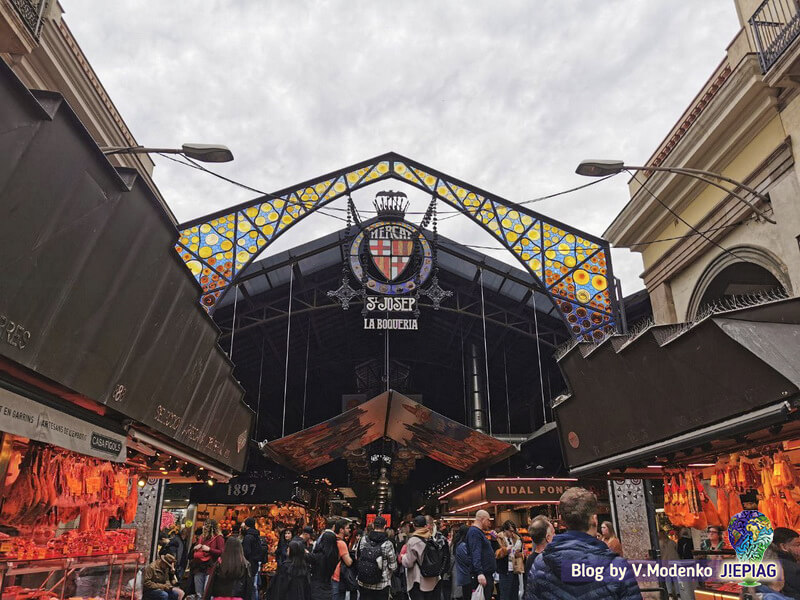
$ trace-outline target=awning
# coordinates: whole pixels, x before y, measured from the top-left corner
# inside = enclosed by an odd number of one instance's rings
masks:
[[[560,359],[559,364],[568,382],[570,393],[559,399],[554,408],[563,454],[572,475],[619,467],[725,437],[730,437],[792,419],[800,385],[800,299],[788,299],[716,314],[695,323],[652,327],[633,336],[616,336],[599,345],[579,344]]]
[[[113,168],[70,107],[58,93],[28,91],[0,59],[0,251],[0,326],[5,334],[0,340],[0,356],[99,405],[119,422],[125,418],[144,425],[152,432],[232,469],[243,470],[254,414],[242,401],[243,391],[232,375],[232,365],[217,343],[219,331],[198,303],[200,288],[174,251],[178,231],[147,185],[131,170]]]
[[[383,437],[388,437],[400,445],[419,452],[458,471],[465,472],[482,469],[502,460],[516,452],[515,447],[445,417],[395,391],[388,391],[327,421],[299,432],[262,445],[264,454],[276,462],[299,472],[305,472],[343,457],[347,452],[367,445]]]

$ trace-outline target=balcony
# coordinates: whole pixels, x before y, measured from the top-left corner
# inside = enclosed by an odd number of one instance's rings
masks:
[[[798,0],[764,0],[749,20],[750,26],[759,56],[762,70],[765,74],[772,67],[800,34],[800,8]]]

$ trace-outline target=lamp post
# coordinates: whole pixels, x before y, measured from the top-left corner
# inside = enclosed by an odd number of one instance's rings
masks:
[[[665,172],[684,175],[697,179],[724,191],[748,206],[762,218],[773,224],[777,224],[774,220],[746,199],[714,180],[724,181],[745,190],[765,202],[770,203],[769,196],[761,193],[743,183],[718,173],[698,169],[679,167],[636,166],[626,165],[623,161],[613,160],[584,160],[577,166],[576,173],[580,175],[594,177],[602,177],[616,174],[625,171],[642,171]]]
[[[101,147],[101,151],[106,155],[127,154],[148,154],[152,153],[167,154],[180,154],[192,159],[204,162],[210,162],[214,163],[229,162],[234,159],[233,155],[229,148],[223,145],[193,144],[186,143],[180,149],[162,148],[150,148],[141,146],[125,147]]]

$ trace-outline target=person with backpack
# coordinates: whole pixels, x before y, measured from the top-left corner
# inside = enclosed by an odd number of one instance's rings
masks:
[[[251,574],[254,576],[253,586],[255,591],[254,600],[258,592],[260,581],[260,567],[265,557],[263,547],[264,545],[259,530],[255,528],[255,519],[249,516],[244,523],[244,534],[242,540],[242,545],[245,557],[250,565]]]
[[[401,563],[406,569],[407,589],[411,600],[438,600],[436,596],[437,586],[439,582],[443,563],[442,550],[432,538],[425,516],[419,515],[413,519],[414,532],[401,552]]]
[[[426,515],[426,520],[427,526],[431,534],[431,538],[438,548],[440,552],[440,558],[438,559],[441,563],[441,568],[439,572],[440,577],[440,581],[437,585],[434,596],[437,600],[450,597],[449,584],[451,562],[448,543],[444,532],[440,531],[435,520],[431,515]],[[444,594],[447,590],[447,595]]]
[[[269,597],[278,600],[312,600],[312,595],[309,564],[307,564],[306,549],[303,541],[294,539],[289,544],[288,557],[279,567],[275,577],[270,584]]]
[[[352,590],[347,588],[350,581],[348,577],[342,577],[342,566],[349,568],[353,566],[353,562],[348,545],[346,541],[350,538],[351,530],[350,523],[343,519],[339,519],[333,526],[333,531],[337,540],[336,542],[339,561],[333,574],[331,582],[332,588],[332,596],[333,600],[345,600],[347,592]]]
[[[517,532],[516,524],[508,519],[503,525],[503,529],[497,537],[498,547],[495,552],[497,569],[499,576],[498,586],[499,590],[499,600],[517,600],[519,596],[519,576],[524,570],[524,560],[522,554],[522,542]]]
[[[397,567],[397,560],[393,544],[385,531],[386,521],[382,516],[378,515],[373,522],[373,530],[362,536],[359,544],[356,564],[360,600],[388,600],[390,592],[392,575]]]

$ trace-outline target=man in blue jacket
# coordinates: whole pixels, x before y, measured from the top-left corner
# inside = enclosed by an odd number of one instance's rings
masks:
[[[597,497],[586,489],[575,487],[567,490],[560,499],[559,509],[568,529],[565,533],[556,535],[534,562],[525,600],[643,600],[629,562],[611,551],[606,544],[587,533],[591,529],[597,529]],[[576,575],[572,565],[603,569],[602,576],[598,578]],[[616,573],[614,577],[610,576],[610,568],[613,564]]]
[[[470,598],[473,590],[479,585],[483,586],[485,599],[490,600],[493,583],[493,574],[496,569],[496,559],[490,543],[486,537],[485,532],[491,525],[491,519],[489,513],[484,510],[478,510],[473,524],[467,531],[465,542],[470,564],[471,583],[462,587],[464,599]]]

